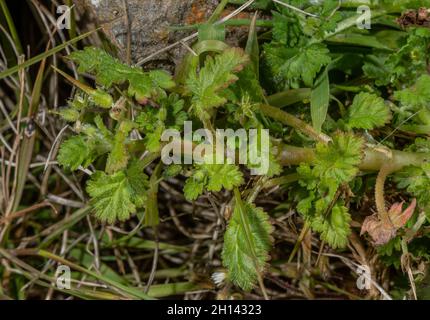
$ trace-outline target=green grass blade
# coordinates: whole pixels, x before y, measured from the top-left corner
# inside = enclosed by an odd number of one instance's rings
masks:
[[[11,15],[6,3],[5,0],[0,0],[0,6],[5,17],[12,38],[19,54],[23,54],[23,51],[20,39]]]
[[[328,74],[328,70],[326,69],[317,80],[311,94],[311,113],[312,123],[314,128],[317,132],[321,132],[322,126],[326,119],[327,115],[330,97],[329,79]]]
[[[68,46],[77,42],[89,36],[99,29],[96,29],[79,36],[64,43],[56,47],[34,57],[28,60],[21,64],[15,66],[4,71],[0,73],[0,79],[10,76],[14,74],[24,68],[27,68],[39,62],[44,59],[45,59],[62,50]]]

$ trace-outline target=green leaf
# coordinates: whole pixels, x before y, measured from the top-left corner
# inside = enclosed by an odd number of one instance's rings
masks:
[[[291,58],[291,54],[290,49],[284,46],[285,45],[280,45],[274,42],[263,44],[264,64],[261,70],[264,78],[268,80],[274,88],[272,91],[274,93],[293,87],[298,88],[299,84],[296,85],[284,77],[283,73],[281,73],[281,69],[285,61]]]
[[[282,14],[272,10],[273,18],[273,28],[272,30],[273,40],[278,43],[286,46],[290,48],[296,48],[301,47],[308,41],[308,37],[304,34],[302,22],[303,23],[306,21],[298,15],[287,8],[281,8]]]
[[[329,105],[330,97],[330,90],[329,83],[328,70],[326,69],[317,80],[312,90],[311,99],[311,113],[312,121],[314,129],[320,132],[323,124],[326,119]]]
[[[112,96],[106,92],[100,89],[96,89],[98,90],[95,90],[91,93],[90,94],[91,97],[93,102],[97,105],[101,107],[106,109],[110,109],[113,105],[114,104]]]
[[[313,219],[311,225],[312,229],[320,233],[321,233],[321,239],[328,243],[332,247],[335,249],[338,248],[343,248],[347,246],[348,242],[348,237],[351,232],[350,226],[349,224],[351,220],[350,214],[348,212],[347,208],[340,204],[336,204],[333,208],[328,218],[326,218],[322,215],[318,215],[317,217]]]
[[[409,30],[406,38],[406,42],[402,47],[391,54],[381,54],[369,56],[363,68],[366,74],[371,78],[376,79],[376,84],[380,86],[386,85],[391,83],[397,86],[401,86],[413,84],[420,76],[427,73],[428,57],[427,51],[430,44],[430,28],[415,28]]]
[[[136,207],[143,207],[147,197],[146,191],[149,187],[148,176],[144,173],[145,163],[136,159],[134,159],[130,164],[126,171],[126,175],[132,192],[132,200]]]
[[[180,174],[183,170],[182,165],[177,164],[174,164],[170,165],[165,168],[163,173],[162,176],[167,179],[170,178],[174,177]]]
[[[426,108],[426,107],[430,109],[430,75],[423,75],[418,78],[414,86],[395,92],[394,95],[395,100],[400,101],[403,106],[409,107],[417,111],[420,108]]]
[[[128,121],[123,121],[120,125],[116,133],[114,138],[113,147],[108,157],[106,167],[106,173],[112,173],[125,168],[127,166],[129,155],[126,144],[126,140],[130,132],[133,128],[133,124]]]
[[[221,191],[223,188],[227,190],[231,190],[235,187],[240,186],[243,182],[243,176],[241,172],[237,166],[228,164],[206,164],[208,165],[203,165],[207,173],[209,180],[208,178],[207,190],[217,192]]]
[[[430,186],[430,164],[425,162],[421,167],[411,166],[405,168],[395,174],[394,178],[399,188],[404,188],[416,198],[420,207],[425,208],[430,205],[430,198],[429,194]]]
[[[351,181],[355,177],[358,172],[358,165],[360,164],[362,157],[362,151],[364,143],[362,139],[351,134],[347,134],[338,132],[333,137],[333,141],[328,144],[319,143],[316,147],[316,159],[314,163],[314,171],[316,175],[322,178],[334,179],[339,184]]]
[[[252,289],[257,281],[259,276],[263,272],[269,257],[269,251],[272,245],[272,241],[271,234],[273,229],[270,223],[267,213],[251,204],[247,203],[236,203],[232,217],[230,221],[224,237],[224,244],[222,254],[223,265],[228,269],[228,277],[234,284],[247,291]]]
[[[60,108],[58,112],[57,113],[62,119],[68,122],[75,122],[79,119],[80,115],[79,111],[75,109],[68,107],[64,107],[66,108]]]
[[[61,144],[57,159],[61,165],[73,171],[77,170],[81,166],[84,168],[88,167],[91,163],[95,161],[97,157],[104,155],[112,150],[112,134],[105,128],[100,116],[97,116],[93,119],[97,126],[97,127],[89,124],[85,124],[80,127],[80,134],[72,137],[68,139]]]
[[[309,87],[313,86],[313,82],[316,76],[324,66],[328,65],[331,61],[328,50],[324,44],[313,44],[300,49],[291,49],[292,55],[280,68],[280,74],[289,81],[296,82],[302,80],[305,85]]]
[[[313,203],[315,200],[315,196],[313,192],[310,192],[310,195],[307,197],[300,200],[297,205],[297,211],[304,216],[307,217],[311,215],[311,211],[313,207]]]
[[[95,213],[98,219],[112,224],[119,220],[122,221],[128,220],[131,214],[136,212],[136,207],[131,200],[133,192],[124,171],[115,172],[112,176],[100,171],[93,174],[87,186],[87,191],[91,197],[91,203],[95,210]]]
[[[213,108],[219,107],[227,102],[226,98],[222,96],[221,91],[226,88],[232,83],[239,79],[235,74],[241,71],[249,59],[240,48],[230,48],[213,58],[209,56],[206,61],[204,67],[200,70],[199,74],[192,72],[185,83],[188,89],[192,94],[192,108],[196,115],[201,119],[206,120],[210,119]]]
[[[184,186],[184,190],[183,188],[185,198],[189,201],[193,201],[197,199],[204,191],[205,185],[204,181],[197,180],[197,179],[193,174],[193,176],[187,179]]]
[[[85,137],[81,135],[71,137],[62,143],[59,152],[57,159],[60,164],[61,165],[73,171],[77,170],[81,166],[85,168],[94,160],[92,149]]]
[[[252,102],[262,102],[264,98],[264,92],[256,75],[252,66],[248,65],[238,74],[239,80],[230,88],[235,95],[236,99],[237,100],[233,102],[239,102],[245,97],[249,97]]]
[[[368,130],[383,126],[390,121],[391,117],[391,113],[389,108],[387,104],[386,105],[383,99],[374,94],[363,92],[355,96],[352,104],[348,110],[346,121],[348,126],[352,128],[368,129]]]
[[[362,156],[362,150],[364,143],[362,139],[350,134],[338,132],[333,137],[333,141],[328,144],[319,143],[316,148],[316,157],[313,168],[308,164],[302,163],[297,170],[299,177],[299,184],[307,190],[308,196],[301,195],[297,209],[305,218],[310,224],[311,228],[321,234],[321,238],[334,248],[338,248],[345,247],[348,242],[348,236],[350,233],[350,228],[349,223],[351,219],[346,208],[336,196],[340,186],[353,180],[358,172],[358,165],[360,164]]]
[[[251,98],[251,101],[256,102],[260,102],[264,100],[264,92],[260,84],[259,77],[260,63],[259,65],[260,56],[258,40],[255,22],[256,22],[256,16],[254,16],[253,20],[252,20],[248,37],[247,44],[245,50],[246,54],[249,56],[251,63],[247,64],[244,68],[238,75],[239,80],[232,86],[232,91],[235,93],[237,101],[243,100],[246,96]]]
[[[188,117],[187,113],[184,110],[184,100],[181,100],[177,94],[172,94],[167,97],[160,100],[160,108],[145,108],[137,117],[136,122],[138,125],[141,132],[145,134],[144,143],[147,150],[151,152],[157,152],[160,148],[161,138],[163,131],[167,128],[181,130]]]
[[[128,81],[129,85],[128,91],[130,96],[134,96],[139,102],[144,102],[149,98],[155,98],[164,92],[163,89],[169,89],[175,86],[175,84],[170,76],[165,71],[159,71],[143,72],[139,67],[132,67],[122,63],[108,54],[104,50],[94,47],[88,47],[83,50],[73,52],[69,57],[79,64],[78,72],[83,73],[87,72],[95,75],[97,83],[109,88],[114,84],[122,84]]]
[[[237,166],[230,164],[203,164],[199,165],[196,165],[192,176],[187,179],[184,188],[184,194],[186,199],[190,201],[195,200],[203,193],[205,189],[209,191],[218,192],[223,189],[230,190],[241,185],[243,182],[243,175]]]
[[[148,151],[153,152],[157,152],[160,148],[160,143],[162,134],[165,129],[164,124],[162,126],[161,124],[155,128],[153,132],[148,132],[145,137],[144,139],[144,143]]]
[[[375,79],[375,84],[378,86],[382,86],[386,85],[390,83],[391,77],[390,68],[386,64],[389,57],[385,54],[375,55],[367,55],[364,60],[363,71],[366,76],[371,79]]]
[[[248,66],[244,69],[248,68],[252,68],[255,74],[255,78],[258,80],[259,79],[260,61],[260,50],[258,40],[257,30],[256,25],[257,17],[257,13],[255,13],[250,26],[249,30],[248,37],[245,49],[246,54],[249,56],[251,63],[247,65]]]
[[[147,74],[152,81],[152,85],[155,85],[154,84],[160,88],[165,89],[170,89],[176,86],[170,74],[163,70],[152,70],[147,73]],[[158,89],[156,88],[155,88],[153,89]]]
[[[91,203],[95,211],[96,217],[102,221],[112,224],[118,221],[124,221],[129,219],[130,215],[136,212],[136,208],[142,206],[146,197],[147,181],[147,177],[143,172],[141,164],[134,162],[127,171],[119,171],[111,175],[98,171],[91,176],[86,189],[91,197]]]

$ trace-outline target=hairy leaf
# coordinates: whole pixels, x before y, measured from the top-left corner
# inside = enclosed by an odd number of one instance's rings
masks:
[[[368,93],[363,92],[355,96],[353,103],[348,110],[346,121],[348,126],[352,128],[368,129],[368,130],[383,126],[391,119],[391,113],[389,107],[385,103],[383,99],[374,94]]]
[[[81,166],[85,168],[94,160],[94,157],[91,146],[88,143],[85,137],[81,135],[71,137],[62,143],[59,152],[57,159],[60,164],[65,167],[73,171],[78,169]]]
[[[187,179],[184,188],[184,194],[187,200],[191,201],[196,199],[203,193],[205,189],[209,191],[218,192],[222,190],[222,189],[231,190],[235,187],[240,186],[243,182],[243,175],[237,166],[230,164],[204,164],[200,165],[197,165],[192,176]]]
[[[364,141],[362,139],[351,134],[337,133],[333,136],[333,141],[327,145],[322,143],[319,143],[316,148],[316,152],[317,152],[314,169],[315,173],[320,177],[333,179],[339,183],[349,182],[355,177],[358,172],[358,166],[362,158],[362,150]]]
[[[194,175],[193,176],[187,179],[183,189],[185,198],[190,201],[194,201],[195,200],[204,192],[205,185],[204,181],[198,181]]]
[[[407,167],[403,169],[395,174],[394,178],[397,183],[399,188],[404,188],[416,198],[418,202],[418,205],[422,208],[427,208],[430,204],[430,198],[429,194],[430,186],[430,163],[426,163],[419,167],[413,166]]]
[[[308,37],[305,37],[299,16],[290,10],[286,8],[282,8],[282,14],[277,12],[273,11],[273,40],[277,43],[284,45],[291,48],[303,46]]]
[[[420,108],[426,107],[430,109],[430,75],[423,75],[418,78],[414,86],[404,89],[400,91],[396,91],[394,94],[394,98],[398,101],[400,101],[403,106],[409,107],[417,111]]]
[[[144,171],[145,165],[142,161],[136,160],[131,161],[129,166],[126,171],[126,175],[131,189],[132,199],[133,203],[138,207],[143,207],[147,196],[146,191],[149,186],[148,178]]]
[[[349,182],[355,177],[358,172],[358,166],[361,161],[362,153],[363,141],[351,134],[337,133],[333,136],[333,142],[327,145],[322,143],[317,145],[316,154],[316,158],[313,169],[309,164],[301,164],[297,171],[300,177],[299,184],[307,190],[308,196],[301,199],[297,205],[297,209],[310,223],[311,228],[321,234],[321,238],[334,248],[340,248],[346,246],[350,232],[350,228],[349,223],[351,219],[347,209],[341,201],[337,199],[336,195],[341,185]]]
[[[154,153],[160,149],[161,137],[163,132],[166,128],[180,130],[188,117],[187,113],[184,110],[184,100],[180,99],[177,94],[172,94],[167,97],[160,100],[160,108],[147,108],[139,114],[136,120],[137,123],[141,132],[145,134],[144,141],[147,150]]]
[[[75,122],[79,119],[80,115],[79,111],[75,109],[68,107],[64,107],[66,108],[62,108],[57,112],[60,117],[64,120],[68,122]]]
[[[83,50],[73,52],[70,56],[71,59],[79,63],[79,72],[83,73],[86,72],[94,74],[98,83],[108,88],[115,84],[129,83],[128,89],[130,96],[134,96],[139,101],[145,102],[147,98],[157,97],[163,89],[169,89],[175,86],[171,77],[163,71],[155,70],[157,71],[143,72],[139,67],[131,67],[114,58],[101,49],[93,47],[88,47]]]
[[[313,44],[300,49],[291,49],[293,54],[280,68],[280,72],[282,76],[290,81],[296,81],[302,80],[305,85],[309,87],[313,86],[314,80],[316,76],[324,66],[328,65],[331,61],[329,54],[329,50],[322,44]]]
[[[110,175],[100,171],[93,174],[93,175],[87,186],[87,191],[91,197],[91,203],[95,210],[96,216],[102,221],[106,221],[111,224],[117,221],[117,220],[122,221],[129,219],[131,213],[136,213],[136,207],[131,200],[132,192],[129,182],[124,172],[120,171]]]
[[[347,208],[340,204],[336,204],[333,208],[331,212],[327,218],[319,214],[315,219],[312,220],[311,227],[316,231],[321,233],[321,239],[325,241],[329,244],[334,248],[343,248],[347,246],[348,242],[348,237],[351,232],[349,224],[351,220],[351,218],[348,212]]]
[[[231,190],[235,187],[240,186],[243,182],[243,176],[241,172],[237,166],[228,164],[208,164],[204,166],[208,176],[207,190],[217,192],[223,189]]]
[[[234,210],[224,237],[224,245],[222,253],[223,264],[228,270],[228,278],[236,285],[245,290],[251,290],[255,284],[258,278],[258,274],[263,272],[267,261],[269,257],[268,253],[272,245],[272,237],[271,239],[272,228],[267,213],[251,204],[243,203],[242,206],[236,204]],[[251,237],[247,241],[247,237],[246,227],[250,232]],[[250,244],[253,248],[248,248]],[[245,221],[242,220],[245,216]]]
[[[106,169],[106,173],[112,173],[125,168],[128,162],[129,156],[126,144],[125,143],[128,136],[133,127],[132,123],[128,121],[123,121],[120,125],[115,135],[112,149],[107,160]]]
[[[133,163],[127,171],[118,171],[111,175],[98,171],[91,176],[86,189],[91,197],[91,203],[94,208],[96,216],[102,221],[105,221],[111,224],[117,221],[124,221],[128,219],[132,213],[136,212],[137,207],[142,206],[146,195],[147,183],[147,177],[143,172],[143,168],[138,163]]]
[[[245,64],[249,62],[248,56],[244,54],[243,50],[236,48],[231,48],[218,55],[214,58],[208,57],[203,68],[197,73],[192,72],[187,79],[186,85],[192,94],[192,107],[197,116],[202,119],[209,119],[213,108],[219,107],[227,102],[227,99],[219,92],[226,88],[232,83],[239,79],[235,74],[242,70]]]

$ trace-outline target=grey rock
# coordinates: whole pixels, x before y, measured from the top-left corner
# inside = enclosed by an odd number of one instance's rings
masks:
[[[218,4],[219,0],[74,0],[79,11],[85,14],[98,25],[103,26],[103,31],[110,40],[118,49],[119,56],[125,60],[127,49],[127,19],[125,2],[127,6],[131,33],[131,50],[132,62],[135,63],[141,60],[190,34],[190,31],[170,31],[169,26],[192,24],[203,22],[209,17]],[[186,49],[181,45],[167,52],[159,54],[151,60],[152,65],[176,65],[184,55]]]

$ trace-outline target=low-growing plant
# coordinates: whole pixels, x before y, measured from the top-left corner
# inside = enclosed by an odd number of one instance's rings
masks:
[[[174,77],[161,70],[144,71],[138,67],[124,64],[101,49],[90,47],[72,53],[68,58],[78,65],[80,74],[94,76],[93,85],[67,77],[80,90],[59,113],[64,120],[72,124],[75,134],[63,141],[57,158],[61,165],[72,171],[81,170],[91,174],[85,185],[95,215],[100,221],[112,224],[129,219],[137,213],[148,227],[160,223],[156,196],[159,182],[175,176],[184,177],[183,195],[189,201],[197,201],[203,194],[231,192],[222,255],[228,281],[245,290],[251,290],[257,283],[265,295],[263,280],[273,245],[273,218],[269,211],[256,205],[256,199],[270,187],[282,188],[284,206],[300,215],[302,234],[290,259],[307,232],[315,232],[332,250],[342,250],[358,238],[353,235],[361,230],[361,240],[378,251],[382,259],[389,263],[390,257],[399,254],[403,256],[412,255],[426,260],[429,256],[414,250],[417,239],[429,245],[430,199],[428,192],[430,185],[430,82],[428,52],[430,44],[430,28],[415,24],[406,27],[395,23],[405,9],[417,10],[424,5],[430,6],[429,1],[384,1],[372,8],[372,30],[357,29],[355,1],[316,1],[304,6],[302,1],[285,1],[313,15],[307,15],[270,1],[257,1],[258,8],[272,8],[272,28],[259,31],[253,19],[245,48],[230,47],[223,40],[223,26],[205,25],[201,27],[199,41],[186,56]],[[196,129],[270,129],[270,165],[267,174],[260,176],[249,175],[253,165],[193,163],[164,165],[159,159],[163,147],[162,134],[167,129],[181,130],[185,120],[192,121]],[[155,161],[157,169],[146,171]]]

